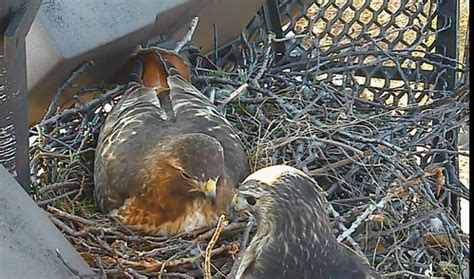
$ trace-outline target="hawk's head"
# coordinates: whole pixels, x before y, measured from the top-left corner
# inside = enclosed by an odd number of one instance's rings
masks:
[[[208,198],[213,205],[220,201],[219,197],[222,197],[227,187],[222,187],[223,183],[226,183],[225,179],[226,175],[224,169],[224,154],[222,145],[214,138],[204,134],[198,133],[191,133],[180,136],[172,137],[169,141],[170,144],[163,146],[159,152],[161,155],[157,163],[161,172],[160,177],[166,177],[169,181],[171,185],[176,185],[173,190],[181,192],[186,196],[200,196]]]
[[[292,214],[296,214],[300,217],[319,222],[326,232],[329,227],[329,222],[325,213],[325,209],[322,198],[319,192],[323,190],[311,178],[298,169],[284,165],[276,165],[269,167],[263,168],[253,173],[246,178],[239,187],[233,201],[233,206],[236,210],[250,213],[256,217],[257,221],[264,219],[276,221],[284,220],[289,218],[294,219]],[[291,212],[292,209],[297,212]],[[291,221],[286,224],[290,225]]]
[[[236,278],[321,278],[379,278],[359,257],[338,242],[333,234],[323,197],[320,193],[321,189],[315,181],[301,171],[290,166],[278,165],[261,169],[248,176],[239,187],[233,201],[234,209],[252,214],[257,222],[257,230],[251,242],[245,252],[238,270]]]

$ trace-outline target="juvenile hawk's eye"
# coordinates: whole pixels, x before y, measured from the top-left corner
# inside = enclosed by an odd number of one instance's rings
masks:
[[[247,196],[246,199],[246,201],[249,205],[254,206],[256,203],[256,199],[250,196]]]

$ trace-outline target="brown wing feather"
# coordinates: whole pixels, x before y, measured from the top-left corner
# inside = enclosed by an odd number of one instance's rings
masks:
[[[248,173],[249,167],[244,147],[240,138],[232,126],[225,117],[218,112],[216,107],[200,92],[193,86],[184,80],[178,75],[173,75],[168,77],[168,83],[170,87],[170,97],[176,121],[184,130],[200,132],[211,136],[215,138],[221,143],[224,148],[226,167],[228,173],[232,184],[236,185],[243,180]]]

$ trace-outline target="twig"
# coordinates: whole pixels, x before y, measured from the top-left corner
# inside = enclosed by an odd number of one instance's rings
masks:
[[[346,231],[342,232],[337,238],[337,242],[341,242],[353,233],[365,220],[365,219],[377,209],[379,209],[383,208],[386,202],[393,198],[393,195],[389,193],[389,194],[380,200],[376,205],[370,204],[363,213],[359,216],[357,218]]]
[[[214,57],[214,61],[215,65],[218,65],[218,57],[219,59],[218,48],[219,44],[217,28],[217,24],[214,23],[213,26],[213,35]]]
[[[325,166],[308,172],[309,175],[316,175],[325,174],[330,170],[338,168],[351,164],[355,161],[375,155],[375,152],[374,152],[370,150],[365,150],[362,155],[357,154],[350,158],[346,159],[333,163],[325,165]],[[388,148],[385,146],[379,146],[378,149],[380,152]]]
[[[37,204],[39,206],[43,206],[49,204],[50,204],[61,199],[66,198],[73,195],[77,194],[81,191],[79,189],[76,189],[72,190],[63,194],[55,196],[49,199],[45,200],[38,201]]]
[[[136,271],[131,268],[127,268],[127,272],[131,275],[133,276],[133,278],[142,279],[146,279],[149,277],[142,275]]]
[[[56,216],[64,217],[73,221],[79,222],[85,224],[85,225],[96,226],[97,224],[96,222],[83,218],[79,216],[73,215],[69,213],[63,211],[57,208],[51,206],[47,206],[47,210],[53,214],[58,215]]]
[[[80,237],[78,236],[83,236],[87,234],[87,232],[76,231],[72,229],[72,228],[68,226],[63,222],[57,218],[53,216],[49,216],[50,220],[58,227],[62,229],[66,234],[73,236]]]
[[[247,84],[249,83],[245,83],[241,85],[228,96],[218,107],[219,110],[221,110],[230,102],[234,99],[239,96],[246,91],[249,85]]]
[[[94,62],[91,60],[87,60],[79,65],[71,74],[60,86],[53,96],[50,104],[45,114],[40,122],[40,126],[44,126],[44,121],[51,117],[55,110],[57,105],[57,102],[59,98],[66,88],[70,87],[73,80],[74,80],[83,72],[84,72],[87,67],[94,65]]]
[[[272,38],[272,41],[275,42],[285,42],[290,40],[301,39],[307,37],[307,35],[305,34],[300,34],[302,35],[297,35],[281,38],[275,38],[277,37]]]
[[[194,279],[195,277],[187,275],[188,274],[184,274],[175,272],[171,272],[169,273],[165,273],[162,275],[166,277],[164,278],[181,278],[190,279]]]
[[[211,262],[212,250],[215,245],[216,244],[219,237],[223,228],[227,225],[228,221],[226,220],[225,219],[225,215],[221,215],[219,218],[216,228],[216,229],[207,247],[206,248],[204,266],[204,276],[206,279],[210,279],[212,278],[211,273]]]
[[[57,122],[67,117],[90,111],[95,109],[106,101],[111,99],[122,93],[124,86],[120,85],[112,89],[107,91],[99,97],[85,104],[79,106],[75,108],[68,109],[58,113],[56,115],[52,115],[47,119],[42,120],[41,125],[39,125],[43,127]]]
[[[137,262],[129,260],[119,259],[120,263],[131,267],[140,268],[144,269],[149,272],[157,271],[162,266],[162,262],[158,261],[146,262]],[[169,262],[165,266],[169,268],[178,266],[190,263],[194,263],[203,257],[205,253],[199,253],[198,255],[190,257],[177,259]],[[228,247],[224,245],[212,250],[212,254],[216,255],[221,253],[228,249]]]
[[[401,271],[397,271],[383,274],[382,276],[385,277],[394,277],[402,275],[409,275],[413,276],[417,278],[433,278],[430,276],[428,276],[414,272],[407,270],[399,270]]]
[[[258,82],[263,76],[266,70],[267,70],[268,64],[270,60],[272,45],[271,43],[275,36],[272,32],[268,36],[265,49],[264,49],[262,65],[255,76],[251,81],[251,83],[258,87],[260,87]]]
[[[80,183],[76,181],[67,181],[63,182],[55,183],[41,187],[38,192],[40,194],[44,194],[47,192],[58,189],[67,189],[80,186]]]
[[[183,39],[178,42],[177,43],[175,48],[174,49],[175,52],[179,53],[182,48],[189,42],[191,41],[192,37],[193,36],[199,21],[199,17],[197,16],[193,18],[188,28],[188,30]]]
[[[233,232],[246,227],[248,225],[244,222],[233,222],[223,227],[223,233]],[[216,228],[214,228],[198,236],[198,239],[201,240],[206,240],[214,235]]]
[[[368,259],[365,256],[360,247],[357,243],[352,237],[348,236],[346,238],[347,240],[351,245],[354,249],[357,254],[368,263],[369,263]],[[337,219],[341,216],[340,215],[334,208],[331,203],[328,203],[327,207],[328,209],[332,214],[335,219]],[[342,231],[346,231],[347,229],[342,222],[337,222],[338,224],[339,229]]]

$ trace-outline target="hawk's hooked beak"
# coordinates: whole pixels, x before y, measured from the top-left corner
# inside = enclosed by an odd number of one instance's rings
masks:
[[[217,190],[216,192],[218,178],[216,179],[209,179],[203,186],[203,191],[206,196],[210,199],[212,204],[214,205],[216,201],[216,196]]]
[[[241,212],[250,213],[250,208],[248,203],[245,198],[240,195],[236,194],[233,199],[232,202],[232,208],[237,212]]]

